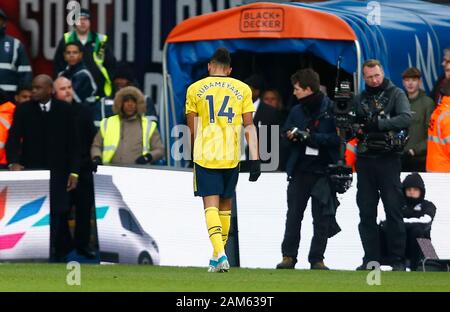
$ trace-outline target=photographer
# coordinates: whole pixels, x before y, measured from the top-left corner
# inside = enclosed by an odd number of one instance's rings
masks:
[[[336,195],[329,184],[326,172],[329,164],[335,163],[339,157],[339,138],[336,131],[335,121],[333,117],[333,102],[319,90],[320,85],[319,76],[313,69],[304,69],[297,72],[290,78],[294,88],[294,94],[300,103],[292,108],[283,129],[289,142],[289,157],[286,169],[289,183],[287,193],[288,207],[285,232],[282,247],[283,261],[277,265],[277,269],[293,269],[297,261],[297,257],[300,240],[301,223],[309,198],[312,197],[312,212],[314,227],[314,234],[308,259],[312,269],[328,270],[323,261],[328,238],[335,234],[340,230],[335,222]]]
[[[363,75],[366,85],[365,91],[355,97],[355,104],[356,116],[360,123],[360,127],[357,131],[358,139],[356,170],[357,174],[357,202],[360,213],[359,231],[365,254],[363,260],[363,264],[356,269],[363,270],[368,269],[367,264],[372,261],[380,261],[380,254],[378,230],[376,221],[379,198],[382,199],[386,215],[386,220],[389,258],[394,271],[405,271],[404,257],[405,251],[405,228],[402,215],[403,197],[400,179],[401,165],[400,156],[403,146],[391,138],[404,129],[408,128],[411,122],[411,115],[409,102],[404,92],[384,77],[383,67],[378,60],[368,60],[363,65]]]

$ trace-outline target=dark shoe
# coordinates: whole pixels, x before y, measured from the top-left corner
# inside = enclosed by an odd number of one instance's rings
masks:
[[[406,271],[406,267],[404,262],[396,262],[391,265],[392,267],[392,271]]]
[[[276,269],[294,269],[295,267],[296,262],[297,264],[297,259],[296,259],[292,257],[284,256],[282,262],[281,261],[278,265],[277,263]]]
[[[51,263],[65,263],[69,262],[67,260],[67,256],[65,255],[55,255],[51,257],[49,261]]]
[[[365,270],[369,271],[372,270],[367,267],[368,264],[366,263],[364,263],[362,264],[356,268],[356,271],[365,271]]]
[[[95,252],[88,249],[77,249],[77,254],[84,257],[88,259],[94,259],[96,258],[96,254]]]
[[[312,263],[311,266],[311,270],[330,270],[324,263],[323,261],[319,261],[319,262]]]

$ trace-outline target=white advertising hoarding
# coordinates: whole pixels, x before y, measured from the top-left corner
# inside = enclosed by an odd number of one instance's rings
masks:
[[[262,175],[256,185],[248,182],[248,175],[241,174],[237,189],[240,263],[242,267],[257,268],[273,268],[282,260],[281,247],[285,226],[287,207],[287,187],[286,174],[278,173],[268,173]],[[343,195],[339,195],[340,205],[337,210],[336,219],[342,231],[334,237],[329,239],[324,260],[327,266],[334,269],[353,270],[362,263],[363,251],[358,230],[359,212],[356,202],[356,194],[357,176],[355,173],[352,187]],[[432,227],[431,238],[438,255],[442,258],[450,259],[450,174],[422,173],[426,188],[426,198],[434,203],[437,208],[436,216]],[[300,247],[296,268],[309,268],[308,255],[313,231],[311,209],[311,201],[309,201],[302,224]],[[378,207],[379,219],[386,219],[381,200]],[[402,173],[402,181],[407,174],[407,173]]]
[[[125,263],[149,263],[174,266],[193,266],[206,267],[212,251],[206,228],[202,200],[193,196],[193,172],[100,166],[95,178],[98,237],[102,261]],[[37,260],[48,259],[49,231],[48,172],[0,172],[0,260]],[[287,205],[286,191],[287,187],[286,175],[282,173],[263,173],[257,183],[249,183],[247,174],[241,174],[237,188],[237,201],[240,263],[242,267],[255,268],[274,268],[281,259],[281,243],[283,238]],[[333,269],[353,270],[360,264],[363,253],[358,231],[359,215],[356,203],[356,176],[351,189],[339,198],[341,204],[337,212],[337,219],[342,231],[330,240],[325,255],[325,263]],[[448,191],[450,187],[450,174],[422,174],[427,188],[426,198],[436,204],[437,212],[431,234],[436,251],[441,258],[450,258],[450,203]],[[306,209],[302,226],[298,268],[308,268],[307,257],[313,230],[310,206]],[[380,219],[385,218],[380,200],[379,209]]]

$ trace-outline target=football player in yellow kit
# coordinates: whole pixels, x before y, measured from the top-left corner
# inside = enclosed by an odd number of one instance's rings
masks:
[[[224,248],[228,238],[231,216],[232,200],[234,196],[239,174],[239,163],[241,152],[240,144],[243,125],[245,130],[245,136],[249,146],[250,156],[250,181],[256,181],[260,174],[260,164],[256,129],[253,123],[253,116],[254,108],[250,87],[239,80],[229,77],[232,70],[230,52],[224,48],[218,48],[208,63],[209,76],[196,82],[189,86],[186,97],[186,108],[187,120],[191,133],[191,141],[194,147],[194,194],[203,198],[204,208],[208,232],[213,248],[213,256],[210,261],[208,272],[228,272],[229,264]]]

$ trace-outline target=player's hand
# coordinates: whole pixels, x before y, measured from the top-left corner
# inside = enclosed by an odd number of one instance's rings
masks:
[[[259,160],[250,160],[250,172],[249,181],[252,182],[256,182],[258,179],[261,173],[261,161]]]
[[[67,182],[67,186],[66,191],[69,192],[75,190],[77,186],[78,182],[78,177],[72,174],[70,174]]]

